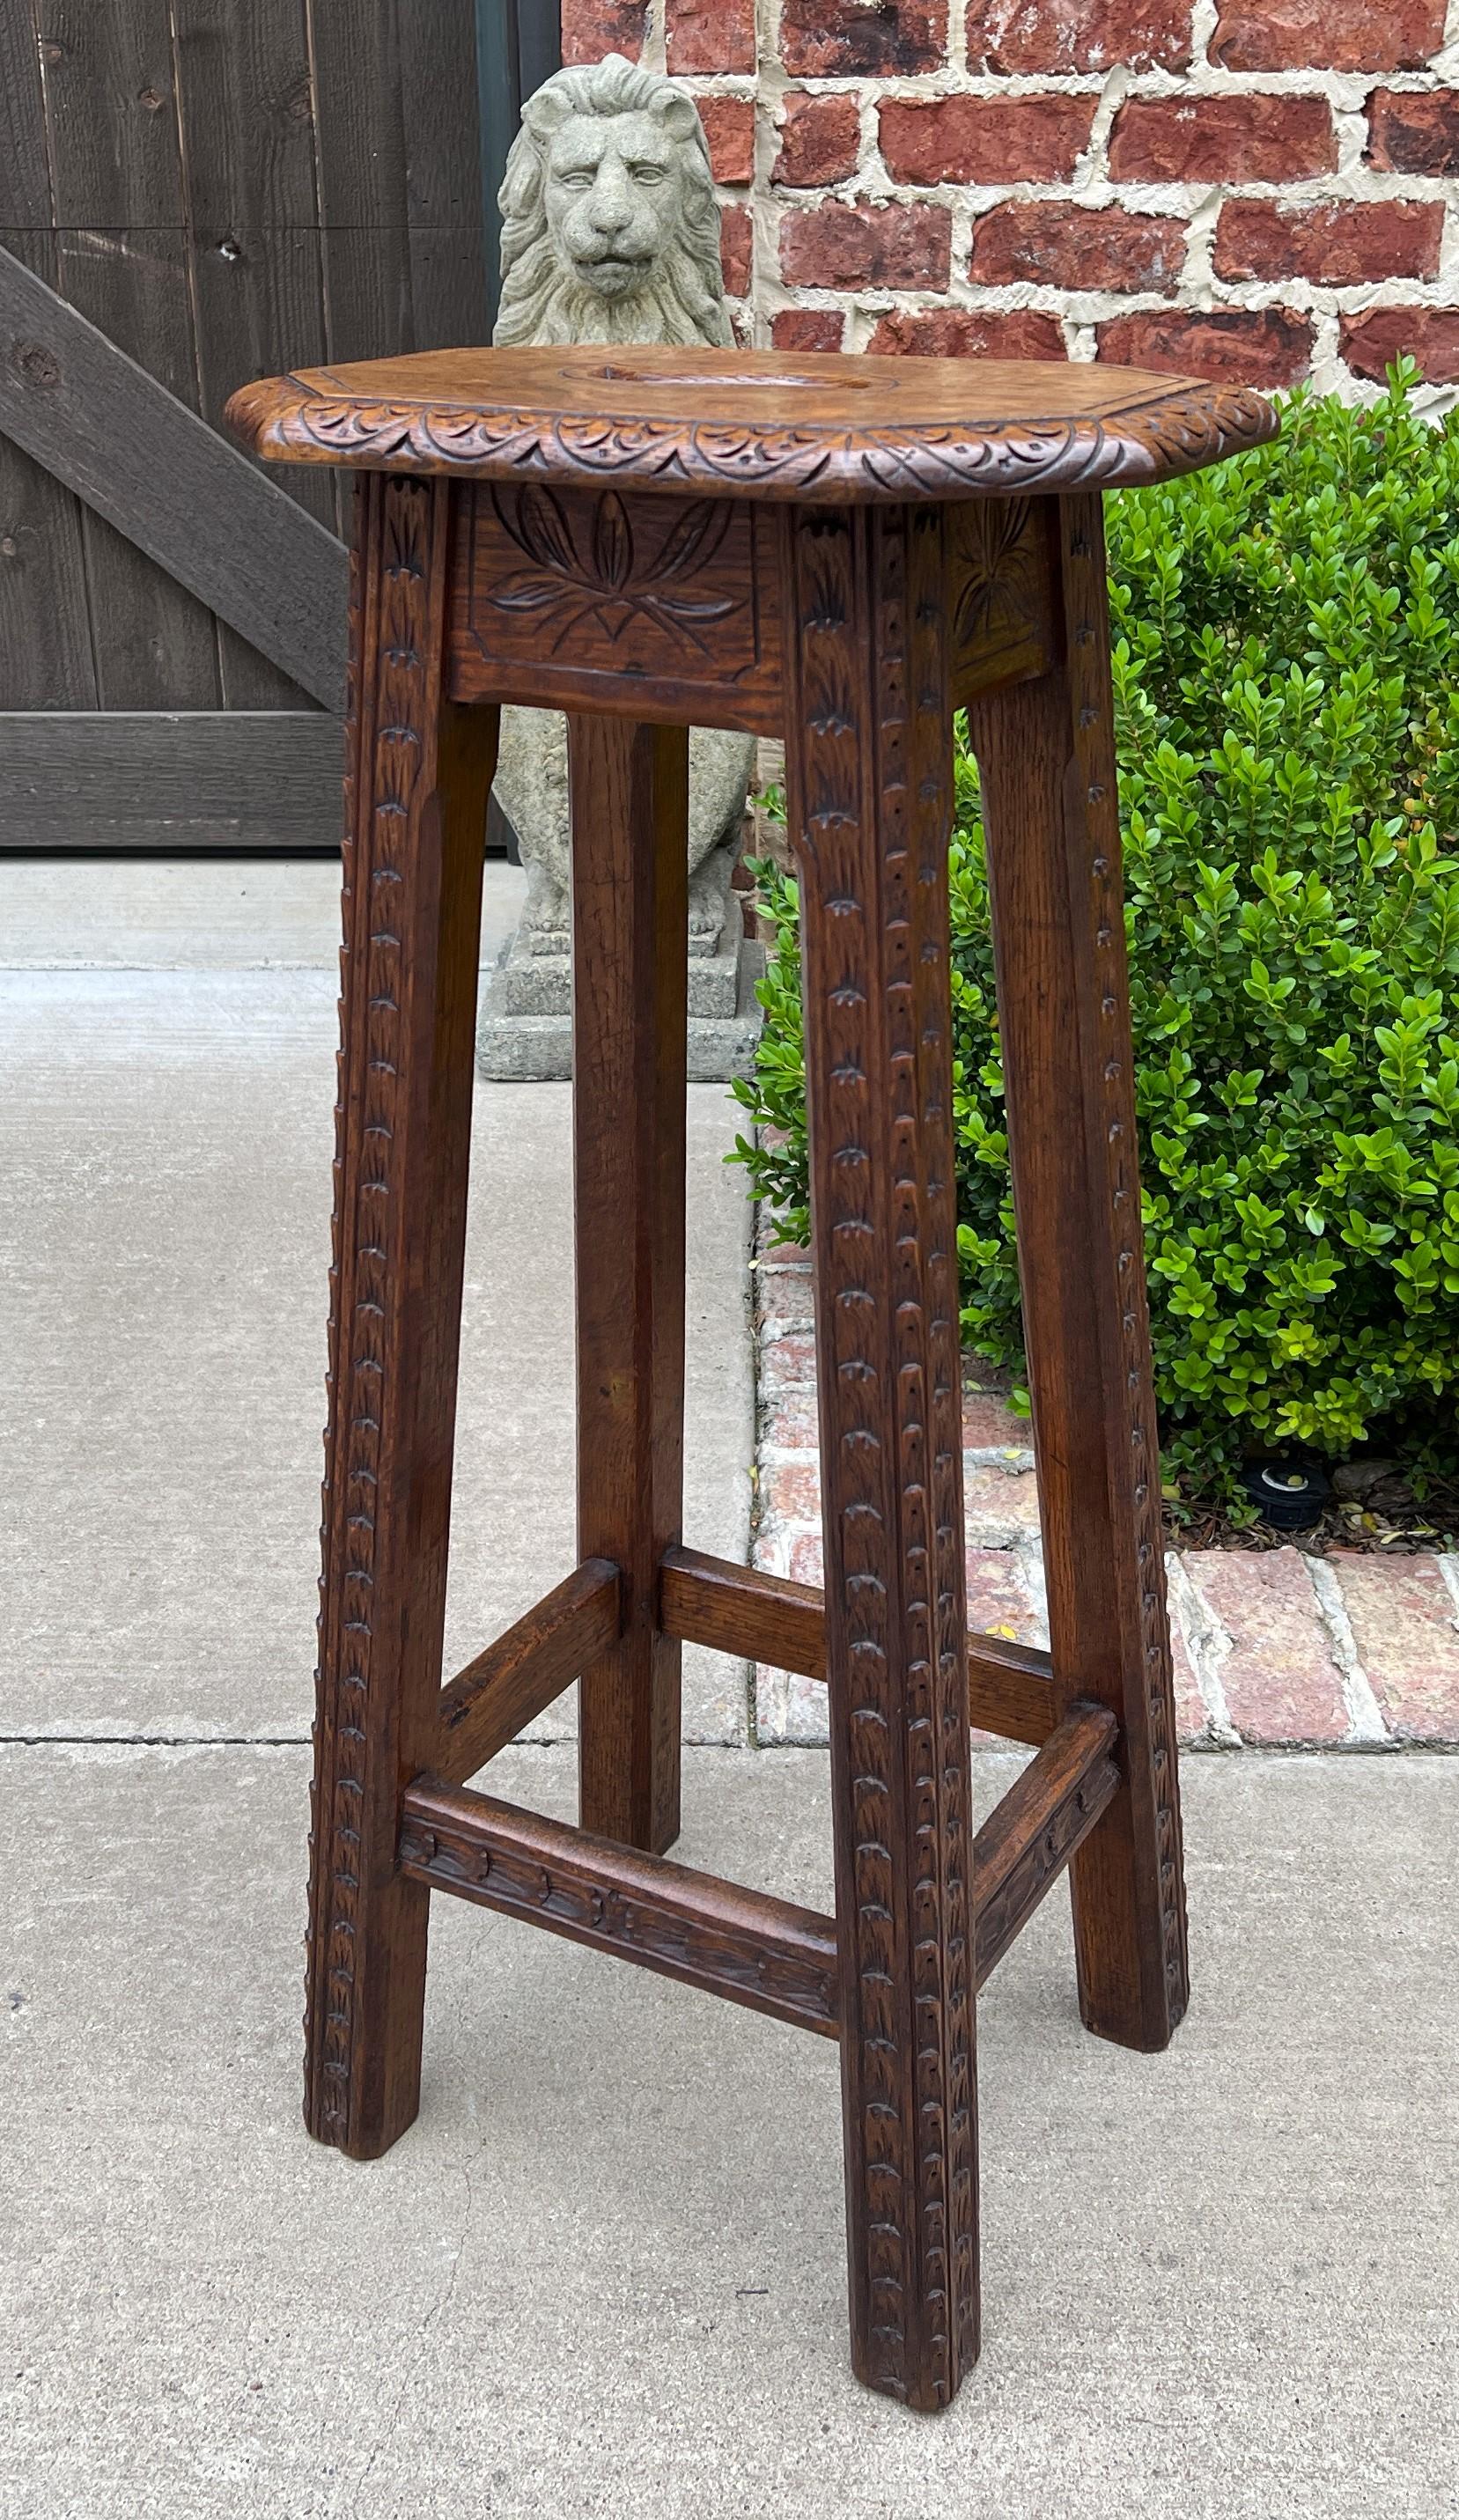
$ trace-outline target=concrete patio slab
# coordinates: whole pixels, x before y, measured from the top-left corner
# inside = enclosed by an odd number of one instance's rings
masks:
[[[448,1900],[435,1903],[423,2114],[386,2161],[362,2169],[309,2144],[298,2116],[304,1848],[335,1024],[335,867],[106,867],[13,883],[0,956],[10,1155],[0,1250],[5,1483],[0,1737],[0,2520],[1426,2520],[1459,2513],[1459,2156],[1451,2137],[1459,1950],[1452,1873],[1459,1759],[1213,1755],[1185,1764],[1195,2004],[1165,2057],[1130,2057],[1079,2030],[1062,1889],[1001,1966],[980,2007],[986,2352],[952,2415],[919,2419],[855,2388],[846,2367],[837,2058],[829,2046]],[[566,1090],[479,1087],[448,1659],[462,1660],[567,1566],[572,1552]],[[735,1107],[708,1087],[690,1097],[690,1539],[733,1556],[747,1548],[753,1427],[743,1191],[722,1164]],[[1391,1596],[1362,1562],[1311,1580],[1357,1745],[1448,1738],[1454,1567],[1418,1560]],[[686,1754],[684,1859],[818,1905],[830,1903],[825,1755],[704,1745]],[[1028,1476],[1018,1429],[991,1404],[969,1427],[970,1463],[989,1473],[974,1556],[988,1624],[1039,1632],[1037,1537],[1005,1492]],[[802,1371],[764,1453],[766,1547],[813,1536],[814,1417]],[[1193,1728],[1207,1744],[1238,1738],[1222,1688],[1238,1645],[1177,1560]],[[744,1669],[688,1657],[689,1732],[734,1744],[745,1724]],[[569,1816],[573,1760],[565,1742],[505,1753],[493,1789]],[[1007,1788],[1015,1758],[978,1756],[980,1804]],[[775,1316],[795,1340],[804,1287],[797,1277]]]
[[[1077,2023],[1062,1890],[1000,1967],[980,2009],[985,2254],[985,2355],[949,2416],[919,2418],[856,2388],[846,2368],[837,2062],[832,2047],[505,1920],[435,1902],[423,2114],[386,2160],[361,2168],[308,2143],[297,2113],[305,1755],[297,1749],[44,1747],[0,1750],[7,1900],[0,1934],[0,2515],[13,2520],[416,2520],[422,2513],[613,2520],[1435,2520],[1459,2508],[1459,2158],[1452,2140],[1452,2061],[1459,2033],[1459,1932],[1452,1878],[1459,1761],[1208,1758],[1186,1768],[1195,2003],[1167,2055],[1142,2059],[1088,2039]],[[703,1749],[687,1755],[684,1858],[824,1904],[829,1835],[823,1757]],[[518,1749],[492,1775],[497,1789],[560,1813],[571,1809],[570,1753]],[[1007,1755],[978,1761],[982,1800],[1011,1780]]]
[[[305,934],[299,891],[259,895],[246,945],[253,966],[0,970],[0,1045],[7,1076],[7,1198],[0,1221],[0,1442],[16,1471],[6,1486],[0,1564],[0,1730],[45,1736],[306,1739],[311,1719],[336,1032],[336,867],[329,901],[313,901],[318,967],[266,968],[271,947]],[[574,1559],[569,1089],[478,1084],[446,1662],[454,1670],[566,1573]],[[747,1264],[750,1213],[738,1178],[723,1168],[737,1110],[721,1087],[690,1092],[686,1532],[697,1545],[743,1559],[748,1538],[753,1436]],[[743,1738],[747,1698],[745,1666],[692,1649],[685,1654],[687,1737]],[[206,899],[230,899],[239,872],[217,865],[189,870],[190,922],[178,952],[207,953]],[[153,950],[153,887],[111,887],[119,934],[130,899],[137,952]],[[570,1697],[534,1728],[555,1737],[572,1727]]]
[[[0,967],[15,968],[337,968],[341,874],[339,858],[264,859],[47,856],[7,858],[0,934]],[[524,872],[494,859],[487,863],[483,892],[482,967],[490,967],[515,928],[525,887]]]

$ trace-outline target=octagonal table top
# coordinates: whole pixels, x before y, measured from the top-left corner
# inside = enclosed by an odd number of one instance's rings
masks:
[[[1272,437],[1279,424],[1271,404],[1252,390],[1102,364],[784,353],[714,348],[570,344],[448,350],[300,372],[246,385],[228,404],[229,423],[248,446],[269,459],[421,473],[836,504],[1009,496],[1157,481],[1211,464]]]

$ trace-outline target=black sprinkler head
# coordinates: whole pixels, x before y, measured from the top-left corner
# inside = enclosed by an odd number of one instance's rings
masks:
[[[1246,1462],[1242,1481],[1246,1495],[1272,1528],[1287,1531],[1308,1530],[1317,1525],[1331,1493],[1328,1477],[1314,1464],[1275,1459],[1259,1459]]]

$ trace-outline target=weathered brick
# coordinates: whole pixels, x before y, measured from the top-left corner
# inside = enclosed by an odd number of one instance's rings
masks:
[[[1036,1479],[1031,1471],[1010,1471],[996,1465],[972,1465],[965,1472],[965,1513],[967,1529],[980,1539],[995,1543],[1007,1535],[1035,1532],[1038,1527],[1038,1499]]]
[[[937,68],[946,58],[947,0],[783,0],[780,42],[782,65],[793,77],[913,75]]]
[[[1186,231],[1181,220],[1131,213],[1121,208],[1082,209],[1065,202],[1025,200],[1003,202],[975,223],[969,272],[972,283],[991,286],[1037,282],[1070,289],[1170,290],[1178,279],[1186,254]]]
[[[1454,1601],[1436,1559],[1418,1556],[1393,1559],[1336,1550],[1328,1560],[1337,1575],[1360,1661],[1389,1727],[1399,1738],[1416,1742],[1459,1743],[1459,1634]]]
[[[759,1312],[768,1320],[807,1324],[813,1319],[813,1293],[808,1261],[795,1265],[775,1265],[762,1256],[755,1272],[755,1298]],[[837,329],[838,340],[829,346],[838,347],[842,319],[839,314],[831,318]],[[828,346],[823,341],[801,341],[798,346],[814,348]],[[794,339],[776,346],[798,346]],[[789,310],[797,316],[807,310]]]
[[[1389,277],[1423,279],[1436,274],[1443,220],[1442,203],[1387,202],[1289,207],[1276,201],[1231,200],[1222,206],[1215,239],[1212,268],[1226,279],[1276,280],[1299,276],[1335,285],[1381,281]]]
[[[648,13],[648,0],[561,0],[561,50],[565,66],[596,63],[614,51],[637,62],[642,50]]]
[[[820,352],[839,352],[843,349],[844,318],[841,311],[815,308],[791,308],[776,313],[772,320],[772,343],[777,348]]]
[[[1190,0],[970,0],[967,32],[968,66],[973,71],[1023,74],[1103,71],[1118,66],[1137,70],[1153,68],[1180,68],[1192,59]]]
[[[763,1511],[779,1525],[799,1524],[820,1525],[821,1496],[818,1455],[809,1452],[800,1458],[761,1464],[759,1492]]]
[[[1038,1618],[1028,1592],[1024,1571],[1017,1557],[1006,1549],[971,1547],[966,1553],[969,1636],[984,1635],[1025,1643],[1040,1642]],[[970,1735],[974,1748],[1008,1748],[1005,1738],[975,1726]]]
[[[928,310],[894,310],[879,320],[868,345],[873,353],[1011,360],[1063,359],[1066,354],[1063,332],[1055,316],[1033,310],[982,311],[953,305]]]
[[[815,1382],[815,1349],[813,1335],[805,1331],[791,1333],[778,1339],[767,1339],[761,1346],[759,1358],[759,1378],[762,1391],[768,1395],[792,1388],[802,1388]]]
[[[845,94],[817,95],[794,90],[785,96],[780,147],[770,178],[775,185],[802,188],[834,184],[856,172],[860,141],[860,112],[856,98]]]
[[[815,1385],[789,1386],[764,1395],[761,1440],[766,1449],[816,1450],[819,1440],[818,1404]]]
[[[1368,314],[1344,316],[1341,323],[1341,354],[1357,377],[1382,382],[1390,364],[1403,354],[1413,357],[1430,382],[1444,383],[1459,380],[1459,312],[1449,308],[1413,307],[1377,309]]]
[[[748,208],[730,204],[721,210],[720,240],[721,263],[726,292],[732,297],[744,296],[749,291],[752,276],[753,232],[752,214]]]
[[[825,1744],[829,1736],[829,1708],[827,1688],[800,1675],[782,1673],[772,1666],[756,1664],[753,1676],[756,1732],[761,1744],[770,1745],[779,1742],[810,1745]]]
[[[966,1385],[963,1396],[963,1441],[965,1449],[1030,1450],[1032,1445],[1031,1424],[1029,1418],[1018,1417],[998,1392]]]
[[[1377,170],[1443,177],[1459,175],[1459,95],[1452,87],[1421,92],[1376,89],[1370,100],[1370,132],[1367,160]]]
[[[995,1635],[1014,1642],[1035,1642],[1038,1636],[1038,1620],[1019,1559],[1010,1550],[973,1544],[966,1551],[969,1632]],[[822,1538],[818,1532],[798,1534],[790,1547],[789,1570],[793,1580],[819,1586],[825,1581]]]
[[[1138,312],[1116,318],[1098,328],[1098,358],[1104,361],[1258,387],[1282,387],[1297,382],[1310,361],[1313,328],[1309,319],[1285,308],[1254,310]]]
[[[888,101],[879,110],[881,153],[893,181],[907,184],[966,183],[998,184],[1056,181],[1070,177],[1088,143],[1097,100],[1091,95],[1049,95],[1029,97],[951,97],[921,102]]]
[[[1209,1720],[1209,1713],[1178,1621],[1172,1611],[1170,1619],[1173,1692],[1178,1744],[1188,1744],[1206,1732]]]
[[[965,1550],[969,1637],[989,1636],[1025,1643],[1040,1642],[1040,1622],[1020,1557],[1009,1549],[973,1544]],[[816,1685],[791,1677],[789,1683],[768,1665],[756,1671],[762,1738],[825,1739],[828,1709],[826,1695]],[[1177,1738],[1183,1745],[1199,1738],[1208,1730],[1208,1710],[1177,1623],[1171,1634]],[[786,1567],[794,1580],[821,1587],[824,1581],[823,1544],[819,1529],[802,1529],[790,1540]],[[790,1475],[782,1493],[800,1506],[815,1498],[805,1521],[818,1515],[818,1485],[814,1463],[783,1465]],[[1001,1746],[1001,1737],[974,1727],[974,1746]],[[761,1549],[755,1562],[766,1562],[767,1552]],[[782,1464],[769,1474],[779,1479]]]
[[[1265,1553],[1238,1551],[1189,1552],[1184,1561],[1191,1578],[1232,1643],[1219,1673],[1231,1720],[1247,1741],[1256,1744],[1332,1744],[1345,1739],[1351,1728],[1341,1678],[1304,1557],[1291,1546]]]
[[[967,1549],[968,1625],[971,1633],[992,1635],[1010,1641],[1027,1643],[1038,1642],[1038,1620],[1019,1558],[1006,1549],[972,1546]]]
[[[754,105],[752,99],[711,94],[699,96],[694,99],[706,134],[714,181],[723,186],[748,185],[753,181],[754,134]]]
[[[1322,97],[1253,92],[1227,96],[1132,98],[1119,109],[1111,137],[1110,169],[1116,181],[1177,182],[1287,182],[1331,170],[1337,163],[1335,135],[1329,107]]]
[[[665,0],[666,68],[671,75],[718,74],[754,72],[757,59],[754,0]]]
[[[847,202],[828,200],[812,208],[788,211],[781,225],[781,276],[792,285],[842,288],[869,286],[934,291],[947,288],[950,268],[950,212],[940,204]]]
[[[791,1580],[820,1587],[824,1582],[824,1559],[822,1534],[816,1531],[798,1534],[792,1540],[789,1552],[788,1571]]]
[[[1348,72],[1419,68],[1425,65],[1443,40],[1444,0],[1224,0],[1209,49],[1211,59],[1228,70],[1256,71],[1312,67]]]

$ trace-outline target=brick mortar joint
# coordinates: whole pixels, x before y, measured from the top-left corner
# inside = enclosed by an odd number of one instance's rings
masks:
[[[1228,179],[1114,176],[1087,165],[1067,177],[1032,177],[985,182],[940,178],[924,184],[894,180],[865,165],[822,184],[771,185],[769,202],[779,225],[787,216],[833,204],[845,207],[940,206],[955,208],[966,202],[981,216],[1006,202],[1056,201],[1079,207],[1125,207],[1138,212],[1190,218],[1208,201],[1251,201],[1287,208],[1308,209],[1334,205],[1399,206],[1414,202],[1459,202],[1459,179],[1362,166],[1296,176],[1283,183],[1273,178],[1234,176]],[[862,180],[869,170],[879,173],[877,188],[869,190]],[[731,199],[742,201],[748,187],[725,188]]]
[[[1232,1650],[1232,1641],[1199,1591],[1179,1551],[1165,1550],[1168,1615],[1181,1636],[1207,1719],[1198,1740],[1218,1748],[1242,1748],[1245,1742],[1229,1714],[1221,1671]]]
[[[1353,1746],[1395,1747],[1362,1662],[1337,1573],[1326,1560],[1314,1556],[1305,1560],[1327,1642],[1339,1674],[1349,1720],[1348,1742]]]
[[[1323,95],[1341,113],[1362,112],[1377,93],[1444,94],[1453,82],[1437,59],[1420,70],[1345,70],[1321,64],[1241,72],[1208,61],[1194,61],[1185,68],[1120,64],[1085,70],[975,71],[949,62],[928,71],[885,73],[865,70],[821,74],[793,71],[779,59],[762,58],[758,70],[672,72],[675,82],[690,91],[774,90],[777,104],[789,93],[820,99],[850,95],[874,108],[959,101],[1019,102],[1041,98],[1103,97],[1114,81],[1119,83],[1117,105],[1132,100],[1236,99],[1261,95],[1297,98]]]

